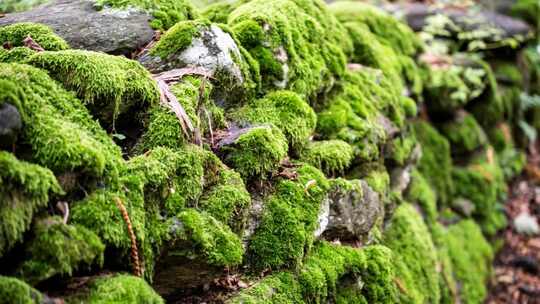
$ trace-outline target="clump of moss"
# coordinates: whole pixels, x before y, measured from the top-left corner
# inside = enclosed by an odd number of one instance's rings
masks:
[[[278,127],[283,133],[292,147],[299,151],[306,144],[309,138],[314,131],[316,123],[316,114],[306,101],[294,92],[282,90],[269,93],[262,99],[258,99],[243,107],[237,110],[232,114],[232,118],[241,124],[241,126],[250,124],[271,123]]]
[[[479,227],[471,220],[466,220],[454,225],[450,226],[444,238],[452,264],[454,274],[461,287],[459,290],[460,298],[463,303],[479,303],[483,301],[487,293],[486,286],[491,270],[491,264],[494,256],[490,245],[484,238]]]
[[[154,29],[162,30],[166,30],[170,28],[178,22],[186,20],[192,20],[199,17],[199,13],[189,0],[96,0],[96,8],[101,9],[108,7],[123,9],[136,8],[149,12],[154,17],[150,24]]]
[[[50,195],[61,194],[63,192],[54,175],[51,171],[38,165],[32,164],[19,160],[12,154],[4,151],[0,151],[0,183],[2,186],[0,189],[0,199],[3,203],[0,209],[0,216],[2,220],[0,224],[0,257],[13,247],[23,236],[23,234],[29,227],[33,217],[36,212],[47,205]]]
[[[249,250],[251,257],[251,263],[258,269],[278,269],[284,267],[293,267],[298,266],[302,258],[313,242],[313,234],[317,225],[317,220],[321,204],[329,188],[329,184],[323,173],[310,165],[301,165],[297,170],[298,180],[292,180],[280,179],[275,186],[275,192],[265,199],[265,204],[261,222],[249,242]]]
[[[27,47],[14,47],[13,49],[7,50],[3,48],[0,48],[0,62],[9,63],[13,62],[18,63],[22,63],[26,61],[31,56],[37,52]]]
[[[119,148],[92,117],[82,103],[71,94],[63,89],[43,71],[27,65],[1,63],[0,68],[0,100],[14,105],[20,113],[24,126],[21,133],[20,141],[31,148],[29,152],[29,157],[32,161],[44,166],[59,174],[69,171],[76,171],[88,176],[103,177],[110,179],[116,178],[122,162],[121,152]]]
[[[452,160],[450,156],[450,147],[448,141],[437,132],[434,128],[424,121],[417,121],[413,123],[413,132],[420,143],[422,148],[422,155],[419,161],[418,168],[421,173],[425,177],[436,192],[437,197],[442,206],[449,204],[453,196],[454,190],[454,186],[451,175],[452,169]]]
[[[390,177],[387,171],[383,168],[377,168],[366,173],[365,180],[370,187],[385,198],[388,193],[390,185]]]
[[[340,140],[330,140],[326,141],[318,141],[310,143],[302,153],[301,160],[318,168],[328,175],[333,175],[342,172],[350,165],[353,158],[353,148],[345,142]]]
[[[432,225],[437,222],[438,216],[436,193],[432,190],[430,184],[419,171],[415,169],[411,173],[411,180],[407,190],[406,197],[405,195],[406,200],[412,203],[418,204],[423,212],[425,223],[431,228]]]
[[[414,152],[417,147],[417,140],[412,132],[408,132],[407,134],[398,137],[392,140],[389,144],[389,150],[386,157],[394,163],[399,166],[403,166],[407,164]]]
[[[16,278],[8,277],[4,276],[0,276],[0,298],[3,304],[4,303],[39,304],[42,303],[42,299],[43,297],[39,291],[30,286],[26,283]]]
[[[24,46],[23,40],[29,36],[45,50],[56,51],[69,49],[69,45],[61,38],[56,35],[48,26],[41,24],[23,22],[0,27],[0,45],[8,44],[14,47],[19,47]]]
[[[37,283],[57,275],[64,275],[71,276],[74,270],[80,269],[82,265],[90,266],[94,264],[100,267],[103,262],[103,252],[105,247],[100,240],[95,234],[84,227],[79,225],[67,225],[62,223],[62,219],[55,217],[40,220],[33,231],[36,237],[29,241],[25,251],[26,259],[18,268],[17,273],[27,281],[33,284]]]
[[[228,16],[229,16],[231,12],[239,6],[249,1],[250,0],[225,0],[221,1],[211,1],[212,3],[204,7],[201,12],[201,15],[205,18],[213,22],[226,24],[228,20]]]
[[[88,297],[84,299],[84,302],[93,304],[108,303],[137,303],[160,304],[164,303],[163,299],[159,296],[145,280],[134,276],[119,274],[120,275],[109,276],[97,279],[92,284]]]
[[[506,194],[506,186],[502,171],[497,161],[493,148],[488,147],[485,156],[475,157],[466,167],[454,167],[452,171],[452,175],[456,189],[456,196],[468,199],[473,203],[474,207],[473,214],[480,224],[483,232],[489,235],[494,235],[498,230],[506,225],[506,219],[500,204]]]
[[[234,144],[222,147],[220,151],[224,155],[223,160],[225,163],[233,168],[245,178],[265,178],[266,175],[274,171],[278,168],[280,161],[287,157],[288,145],[287,141],[281,130],[271,124],[251,128],[245,133],[240,135],[234,142]]]
[[[239,6],[230,13],[228,23],[241,44],[259,64],[262,81],[263,89],[268,90],[275,88],[288,89],[308,97],[314,96],[318,92],[331,87],[334,80],[345,72],[346,57],[344,50],[351,50],[351,42],[342,25],[329,13],[324,5],[319,0],[310,0],[299,2],[287,0],[259,0],[248,2]]]
[[[114,120],[121,114],[148,106],[157,103],[159,96],[157,88],[148,71],[141,66],[138,62],[124,58],[95,52],[80,50],[69,50],[56,52],[40,52],[29,58],[28,63],[48,71],[51,76],[63,84],[65,88],[74,91],[77,95],[87,106],[95,116],[99,118],[102,123],[114,126]]]
[[[432,303],[438,303],[440,298],[439,281],[437,270],[438,257],[429,232],[422,219],[420,214],[416,211],[412,205],[406,203],[401,205],[396,209],[389,227],[384,233],[384,244],[394,251],[396,274],[396,279],[403,285],[403,289],[400,295],[400,302],[421,303],[429,302]]]
[[[447,138],[450,145],[452,154],[455,155],[467,155],[484,146],[487,144],[487,138],[482,128],[473,116],[465,112],[458,112],[456,119],[441,124],[439,127],[440,133]]]
[[[175,255],[182,255],[189,259],[202,256],[208,264],[221,267],[230,267],[238,265],[242,262],[243,250],[241,242],[238,236],[231,231],[229,227],[223,224],[205,212],[199,212],[193,209],[188,209],[179,213],[176,217],[178,224],[173,226],[174,241],[186,241],[191,245],[181,249],[177,252],[174,252]]]
[[[251,199],[249,194],[240,175],[234,171],[229,169],[223,169],[218,174],[218,182],[205,192],[198,203],[198,207],[214,217],[216,219],[226,224],[235,232],[239,233],[244,226],[246,219],[246,212],[251,203]]]
[[[162,59],[164,59],[175,53],[182,51],[189,46],[194,38],[198,37],[202,28],[209,25],[209,22],[197,20],[195,21],[184,21],[178,23],[168,31],[166,33],[156,44],[150,51],[150,54],[158,56]]]
[[[340,303],[340,294],[344,281],[359,279],[363,285],[355,289],[356,293],[354,298],[350,298],[344,303],[396,303],[396,290],[393,280],[394,274],[391,259],[391,252],[388,248],[381,246],[369,246],[360,250],[350,247],[335,245],[325,242],[319,242],[314,247],[310,254],[306,257],[304,265],[296,272],[283,271],[275,273],[266,277],[252,287],[242,291],[226,303],[318,303],[333,302]]]

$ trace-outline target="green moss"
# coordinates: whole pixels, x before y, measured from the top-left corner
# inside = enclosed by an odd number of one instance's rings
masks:
[[[242,262],[243,250],[239,237],[232,232],[229,227],[223,224],[208,214],[203,212],[199,212],[193,209],[188,209],[179,213],[176,217],[178,224],[173,225],[173,231],[175,242],[184,241],[190,243],[182,249],[176,251],[172,254],[184,256],[189,259],[196,257],[203,257],[208,264],[220,267],[230,267],[238,265]]]
[[[436,251],[432,241],[431,236],[420,215],[411,204],[402,204],[396,209],[389,227],[384,233],[384,244],[389,247],[393,251],[395,259],[394,264],[396,268],[396,279],[402,287],[400,295],[400,303],[438,303],[440,298],[439,279],[437,268],[438,259]]]
[[[307,256],[303,267],[296,272],[278,272],[266,277],[251,287],[242,291],[226,303],[314,303],[339,302],[340,290],[345,281],[358,279],[363,286],[356,289],[357,293],[354,298],[349,298],[346,303],[396,303],[396,290],[392,280],[394,274],[391,259],[391,253],[388,248],[381,246],[370,246],[360,249],[336,245],[325,242],[319,242],[314,247],[311,253]]]
[[[506,185],[504,179],[503,173],[498,163],[495,155],[493,149],[489,146],[485,156],[476,157],[465,167],[453,167],[452,175],[456,188],[456,196],[470,200],[474,206],[473,216],[477,219],[484,233],[488,235],[494,235],[497,231],[506,225],[506,219],[501,207],[501,203],[506,194]]]
[[[454,186],[451,175],[452,169],[452,160],[450,156],[450,147],[448,141],[443,137],[432,127],[426,121],[417,121],[413,123],[413,132],[420,143],[422,148],[422,155],[418,165],[419,170],[428,181],[435,191],[438,199],[442,206],[449,204],[453,196],[454,190]]]
[[[417,140],[413,134],[409,132],[408,134],[400,136],[394,139],[390,143],[390,149],[387,158],[391,159],[393,162],[399,166],[404,166],[408,162],[417,146]]]
[[[327,141],[319,141],[310,143],[302,153],[301,160],[320,169],[328,175],[333,175],[344,171],[350,165],[353,158],[353,150],[351,146],[345,142],[340,140],[329,140]]]
[[[46,3],[50,0],[4,0],[0,5],[0,13],[7,13],[20,12],[28,10],[34,7],[44,3]]]
[[[158,102],[159,94],[156,85],[148,71],[141,66],[138,62],[117,56],[82,50],[69,50],[56,52],[41,52],[36,54],[29,59],[28,63],[48,71],[51,76],[63,84],[66,89],[74,91],[79,98],[84,102],[96,118],[106,125],[114,125],[114,120],[122,113],[130,112],[130,116],[134,115],[136,110]]]
[[[199,13],[191,3],[190,1],[186,0],[96,0],[95,8],[100,9],[107,7],[111,7],[121,9],[126,9],[132,7],[140,9],[148,12],[154,17],[150,24],[154,29],[163,30],[167,30],[177,23],[186,20],[192,20],[199,17]]]
[[[54,51],[65,50],[69,48],[69,45],[61,38],[56,35],[48,26],[40,24],[24,22],[0,27],[0,45],[9,44],[14,47],[24,46],[23,40],[29,36],[45,50]]]
[[[444,237],[452,264],[454,274],[457,281],[461,287],[459,290],[460,298],[463,303],[479,303],[483,301],[487,293],[486,286],[490,274],[493,257],[493,253],[489,244],[483,237],[479,227],[471,220],[467,220],[454,225],[450,226]]]
[[[176,23],[172,28],[168,30],[164,36],[153,46],[150,52],[153,55],[159,56],[161,59],[165,59],[171,55],[183,50],[189,46],[194,38],[198,37],[201,28],[209,24],[205,21],[200,21],[184,21]]]
[[[9,50],[8,50],[1,48],[0,49],[0,62],[6,63],[15,62],[21,63],[25,61],[34,54],[37,52],[27,47],[15,47]]]
[[[313,233],[317,227],[317,220],[321,204],[329,188],[329,184],[322,172],[308,165],[301,165],[296,171],[298,175],[297,181],[281,179],[275,184],[275,192],[266,198],[261,222],[251,239],[249,245],[249,249],[252,264],[258,269],[278,269],[284,267],[294,267],[298,265],[302,258],[313,242]]]
[[[219,178],[218,182],[205,192],[198,204],[199,208],[207,212],[216,219],[226,224],[235,232],[239,233],[243,227],[246,221],[246,212],[251,203],[251,199],[242,180],[240,175],[232,170],[224,169],[219,172]]]
[[[23,237],[23,233],[28,229],[35,213],[42,208],[46,207],[51,194],[62,194],[62,190],[59,185],[53,173],[48,169],[32,164],[18,160],[13,154],[4,151],[0,151],[0,183],[2,186],[0,189],[0,199],[3,203],[0,209],[0,216],[2,220],[0,224],[0,257],[12,248]]]
[[[455,155],[467,155],[484,146],[487,144],[487,137],[483,130],[472,115],[461,111],[454,120],[443,123],[439,127],[441,134],[447,138],[450,145],[452,154]]]
[[[341,24],[327,10],[323,3],[317,0],[304,0],[300,1],[282,0],[258,0],[248,2],[238,7],[229,14],[228,22],[240,43],[253,57],[259,63],[263,89],[285,88],[309,97],[331,86],[334,79],[345,71],[346,57],[343,50],[350,50],[351,46],[350,40]]]
[[[67,225],[63,223],[61,218],[55,217],[51,217],[40,220],[33,231],[36,237],[28,241],[25,253],[26,260],[18,268],[17,273],[28,282],[35,284],[57,275],[71,276],[73,272],[86,266],[89,268],[93,265],[101,266],[103,262],[103,252],[105,247],[100,240],[95,234],[84,227],[79,225]]]
[[[411,28],[391,15],[376,7],[368,4],[349,1],[340,1],[331,4],[329,7],[330,11],[342,22],[356,22],[361,23],[367,26],[371,32],[377,35],[378,39],[385,42],[385,44],[393,48],[397,52],[409,56],[414,55],[420,46],[420,42]]]
[[[221,1],[211,1],[215,3],[212,3],[204,7],[202,10],[201,15],[212,22],[217,23],[221,23],[226,24],[228,20],[228,17],[233,10],[244,3],[248,2],[250,0],[223,0]]]
[[[134,276],[119,274],[121,275],[109,276],[100,278],[93,282],[87,299],[84,299],[84,302],[93,304],[110,303],[136,303],[159,304],[164,303],[163,299],[157,294],[147,282],[140,278]]]
[[[430,227],[437,221],[438,217],[437,202],[435,192],[431,188],[428,182],[419,171],[415,169],[411,173],[411,180],[407,190],[406,196],[406,200],[412,203],[418,204],[422,210],[426,224]]]
[[[26,283],[18,279],[4,276],[0,276],[0,303],[5,304],[13,303],[28,304],[38,304],[42,303],[42,297],[41,293],[37,290],[33,288]]]
[[[496,78],[489,64],[483,60],[476,58],[472,58],[474,64],[480,68],[485,75],[484,83],[486,88],[478,98],[472,103],[468,105],[469,112],[473,114],[482,127],[485,129],[491,128],[504,119],[507,110],[501,95],[499,92]],[[466,79],[472,79],[466,75],[465,75]]]
[[[511,8],[512,15],[519,17],[524,19],[530,23],[538,29],[540,29],[540,5],[537,1],[533,0],[519,0],[515,2]]]
[[[20,139],[21,143],[30,147],[29,158],[34,162],[47,167],[57,174],[69,171],[76,171],[88,176],[106,176],[108,180],[117,177],[118,169],[122,162],[120,149],[90,115],[82,103],[71,94],[63,89],[44,72],[31,66],[16,64],[0,64],[0,101],[15,105],[21,114],[24,126]]]
[[[220,149],[224,156],[223,161],[233,168],[245,178],[265,178],[267,174],[273,172],[278,168],[280,161],[284,159],[287,155],[288,145],[285,137],[278,128],[273,125],[266,125],[251,128],[248,132],[242,134],[235,140],[233,145],[224,146]]]
[[[371,171],[366,174],[365,179],[368,185],[375,191],[380,194],[384,197],[386,196],[389,190],[390,184],[390,177],[387,171],[383,169],[377,169]]]
[[[309,138],[314,131],[316,123],[316,115],[311,107],[296,93],[289,91],[275,91],[268,94],[263,99],[258,99],[243,107],[233,112],[232,118],[240,123],[241,126],[250,124],[271,123],[278,127],[283,133],[292,147],[299,151],[307,143]]]

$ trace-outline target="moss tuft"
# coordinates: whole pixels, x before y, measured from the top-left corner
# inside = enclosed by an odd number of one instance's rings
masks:
[[[74,270],[80,269],[84,265],[89,267],[95,264],[100,267],[103,262],[103,252],[105,247],[96,235],[84,227],[79,225],[69,225],[63,224],[61,219],[56,217],[51,217],[40,220],[33,231],[36,236],[31,240],[28,243],[25,253],[27,259],[18,268],[17,273],[28,282],[35,284],[52,277],[56,275],[62,275],[71,276]]]
[[[39,291],[30,286],[26,283],[18,279],[4,276],[0,276],[0,303],[4,303],[6,304],[10,303],[31,304],[42,304],[43,297]]]
[[[120,274],[120,275],[111,276],[100,278],[93,282],[87,299],[84,299],[84,302],[94,304],[117,303],[121,304],[134,303],[161,304],[165,302],[152,288],[147,282],[140,278],[133,276]]]
[[[56,51],[69,49],[69,45],[61,38],[56,35],[48,26],[42,24],[30,23],[18,23],[0,27],[0,45],[8,44],[14,47],[20,47],[24,46],[23,40],[29,36],[45,50]]]
[[[443,123],[439,127],[441,134],[447,138],[450,145],[452,154],[462,156],[467,155],[484,146],[487,144],[487,139],[486,135],[481,127],[473,116],[465,112],[457,113],[457,116],[455,120]]]
[[[0,49],[0,62],[7,63],[23,63],[30,57],[37,52],[27,47],[15,47],[9,50],[8,50],[1,48]]]
[[[353,148],[345,142],[340,140],[330,140],[324,141],[311,142],[302,153],[301,160],[322,170],[326,175],[332,175],[343,172],[350,165],[353,158]]]
[[[2,218],[0,225],[0,257],[12,248],[16,243],[22,239],[24,233],[29,227],[35,213],[46,206],[49,200],[50,194],[62,194],[63,192],[58,183],[53,173],[48,169],[32,164],[18,160],[13,154],[4,151],[0,151],[0,188],[0,199],[3,203],[0,207],[0,218]]]
[[[165,59],[171,55],[181,51],[188,47],[191,44],[192,40],[198,36],[201,28],[208,25],[208,22],[196,20],[198,21],[183,21],[176,24],[169,30],[166,33],[151,49],[151,54],[158,56],[162,59]]]
[[[220,149],[224,156],[223,161],[233,168],[245,178],[266,178],[267,174],[271,173],[277,169],[280,163],[287,155],[288,145],[285,137],[278,128],[273,125],[265,125],[252,128],[248,131],[237,138],[233,145],[224,146]]]

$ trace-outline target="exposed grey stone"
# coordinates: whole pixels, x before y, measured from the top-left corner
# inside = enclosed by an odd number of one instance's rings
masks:
[[[136,9],[123,9],[123,10],[107,8],[97,11],[92,0],[56,0],[28,11],[10,14],[0,19],[0,26],[21,22],[31,22],[45,24],[52,28],[55,33],[67,41],[72,48],[104,52],[112,54],[118,54],[129,55],[144,46],[152,40],[155,31],[150,27],[150,22],[153,17],[147,13]]]
[[[12,105],[8,103],[0,104],[0,148],[9,148],[15,141],[18,133],[22,127],[22,123],[21,116],[17,108]]]
[[[516,231],[521,234],[528,235],[536,235],[540,233],[540,228],[537,222],[535,217],[526,212],[523,212],[520,214],[515,218],[514,219],[513,223]]]

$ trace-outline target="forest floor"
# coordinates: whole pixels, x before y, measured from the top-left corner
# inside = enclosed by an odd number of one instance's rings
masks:
[[[528,164],[524,174],[509,185],[508,201],[505,205],[505,210],[508,220],[507,228],[499,234],[500,240],[504,242],[497,255],[494,264],[494,276],[490,284],[489,294],[485,303],[489,304],[504,303],[535,304],[540,304],[540,235],[531,236],[517,232],[514,220],[524,213],[534,217],[539,224],[540,220],[540,153],[537,148],[529,149]]]

